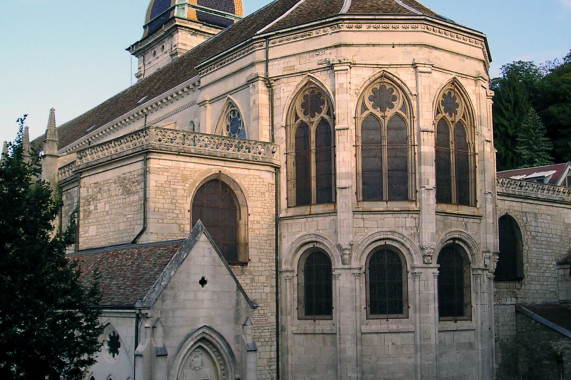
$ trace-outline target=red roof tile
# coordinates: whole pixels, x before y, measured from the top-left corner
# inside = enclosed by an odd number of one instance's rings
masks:
[[[183,243],[183,239],[176,241],[136,245],[130,245],[93,250],[70,255],[70,259],[77,259],[81,266],[81,274],[80,279],[84,281],[91,279],[95,270],[100,272],[100,288],[102,292],[102,298],[101,305],[109,307],[123,307],[127,308],[134,307],[137,301],[144,298]]]
[[[525,180],[525,177],[533,177],[534,174],[538,174],[553,171],[555,172],[547,183],[550,184],[555,185],[558,181],[564,172],[567,165],[570,165],[570,163],[560,163],[562,164],[557,164],[534,167],[526,168],[515,169],[497,172],[497,176],[500,177],[505,178],[524,177],[520,179]]]

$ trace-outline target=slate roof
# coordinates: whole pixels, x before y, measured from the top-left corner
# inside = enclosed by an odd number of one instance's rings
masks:
[[[570,338],[571,338],[571,309],[561,305],[518,305],[517,310],[532,318],[538,322],[547,326]]]
[[[101,306],[117,308],[133,308],[138,300],[142,300],[150,290],[183,243],[184,239],[175,241],[113,247],[81,252],[77,254],[69,255],[70,259],[77,259],[81,266],[81,272],[80,281],[88,280],[97,269],[100,274],[100,289],[102,293]]]
[[[185,82],[198,74],[197,66],[218,55],[251,39],[261,32],[272,32],[338,16],[344,10],[344,14],[365,15],[394,15],[412,17],[428,17],[450,22],[414,0],[352,0],[348,9],[344,9],[345,2],[341,0],[277,0],[230,26],[220,33],[189,51],[178,59],[76,118],[58,127],[60,149],[64,148],[95,130],[140,106],[139,101],[144,98],[150,100]],[[40,146],[45,136],[40,136],[33,143]]]
[[[550,165],[526,168],[515,169],[497,172],[497,176],[499,177],[525,180],[533,178],[545,177],[551,175],[547,184],[557,185],[562,176],[566,173],[566,169],[571,166],[571,161],[566,163],[563,163]]]

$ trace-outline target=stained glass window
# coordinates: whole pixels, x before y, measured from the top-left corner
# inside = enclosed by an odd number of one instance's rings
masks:
[[[295,206],[329,203],[335,202],[334,139],[332,103],[321,88],[310,84],[303,89],[295,99],[290,111],[291,125],[288,129],[287,173],[288,181],[288,206]]]
[[[361,97],[358,117],[360,138],[358,145],[360,149],[360,164],[358,173],[360,181],[360,200],[369,201],[389,201],[408,200],[412,198],[412,193],[409,188],[414,169],[412,162],[412,149],[410,135],[410,119],[408,101],[400,89],[383,78],[367,88]]]
[[[468,126],[473,125],[473,119],[466,100],[461,96],[455,81],[445,89],[440,96],[440,100],[438,105],[436,119],[435,160],[436,182],[436,199],[438,203],[446,203],[470,206],[475,205],[475,155],[473,151],[474,144],[470,142],[471,134]]]
[[[225,127],[226,135],[230,137],[246,139],[246,133],[242,119],[242,117],[239,111],[235,105],[231,105],[229,109],[226,114],[226,120]]]

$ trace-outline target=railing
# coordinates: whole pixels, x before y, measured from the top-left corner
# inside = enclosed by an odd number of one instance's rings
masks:
[[[84,168],[105,161],[138,152],[149,150],[182,153],[251,162],[260,162],[275,165],[279,164],[278,145],[266,142],[232,138],[228,137],[154,127],[147,127],[109,141],[92,146],[77,152],[77,159],[76,163],[78,168]]]
[[[557,201],[567,203],[571,203],[571,188],[560,186],[556,186],[507,178],[497,178],[497,193],[511,196],[531,198],[540,200]]]
[[[76,161],[74,161],[58,169],[58,180],[61,181],[70,177],[73,175],[77,166]]]

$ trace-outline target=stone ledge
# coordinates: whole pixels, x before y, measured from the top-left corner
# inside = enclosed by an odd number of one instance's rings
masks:
[[[525,198],[538,200],[553,201],[561,203],[571,204],[571,188],[544,184],[506,178],[497,178],[497,191],[498,195],[506,195],[521,198]]]

